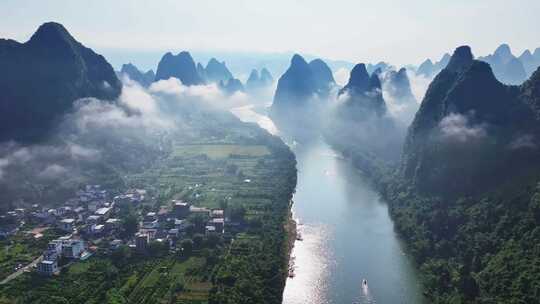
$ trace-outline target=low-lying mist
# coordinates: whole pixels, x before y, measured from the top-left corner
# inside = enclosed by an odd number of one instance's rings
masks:
[[[255,104],[263,104],[260,97],[240,92],[229,95],[221,91],[216,84],[189,86],[184,86],[176,77],[156,82],[146,89],[128,78],[123,78],[123,87],[121,96],[114,102],[89,98],[77,100],[74,104],[73,110],[66,114],[53,132],[44,140],[37,144],[21,144],[13,141],[0,144],[0,190],[3,194],[3,207],[10,208],[15,201],[25,204],[47,202],[62,204],[64,200],[70,197],[77,188],[87,183],[99,183],[105,186],[124,184],[124,173],[141,171],[171,151],[172,140],[186,141],[197,140],[197,129],[204,125],[211,127],[217,119],[229,120],[234,118],[223,110]],[[223,113],[215,116],[207,116],[208,112]]]
[[[273,115],[272,118],[281,132],[282,137],[288,137],[301,142],[307,142],[317,140],[322,136],[341,151],[361,153],[368,156],[395,163],[399,160],[407,130],[415,115],[429,83],[429,79],[408,72],[411,95],[406,97],[397,96],[391,82],[387,80],[386,71],[378,75],[381,80],[381,89],[376,89],[357,100],[351,102],[351,97],[348,93],[338,94],[343,85],[347,83],[350,72],[343,67],[334,73],[335,84],[326,98],[314,95],[306,101],[302,102],[300,106],[296,106],[294,101],[289,102],[294,106],[289,106],[278,115]],[[375,95],[382,95],[386,109],[383,115],[378,114],[368,107]]]
[[[123,87],[120,97],[114,101],[85,98],[76,101],[72,110],[64,116],[51,135],[38,144],[23,144],[11,141],[0,144],[0,189],[4,194],[4,206],[11,206],[13,202],[38,203],[42,201],[56,201],[59,205],[84,183],[100,183],[105,186],[124,184],[124,173],[142,171],[161,157],[165,157],[172,148],[172,140],[195,141],[198,135],[193,127],[205,125],[210,129],[214,122],[203,113],[210,111],[231,112],[243,121],[257,123],[272,134],[278,134],[285,139],[316,139],[322,136],[335,145],[358,150],[393,161],[398,158],[408,125],[413,118],[429,80],[409,74],[410,84],[416,100],[401,100],[392,96],[388,83],[382,82],[382,92],[387,108],[386,114],[382,117],[358,113],[350,108],[344,116],[343,106],[348,97],[347,93],[338,97],[339,90],[350,72],[342,67],[334,75],[337,82],[325,99],[315,95],[302,108],[292,109],[281,117],[272,116],[268,111],[277,84],[252,91],[227,94],[215,84],[185,86],[176,78],[158,81],[145,88],[126,77],[122,77]],[[219,119],[235,119],[224,114]]]
[[[406,127],[412,122],[428,87],[432,79],[415,73],[407,69],[407,76],[409,81],[413,99],[406,99],[393,95],[391,84],[386,78],[389,71],[385,71],[381,72],[380,76],[382,84],[382,93],[390,116],[398,122]],[[341,87],[345,86],[349,78],[350,71],[346,68],[341,68],[336,70],[333,75],[337,85]]]

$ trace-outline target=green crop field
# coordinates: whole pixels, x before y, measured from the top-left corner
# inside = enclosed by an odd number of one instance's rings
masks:
[[[178,157],[186,157],[204,155],[212,159],[221,159],[230,157],[232,155],[255,157],[265,156],[271,153],[265,145],[237,145],[233,144],[227,145],[222,145],[218,144],[214,145],[207,145],[203,144],[201,145],[175,145],[173,156]]]

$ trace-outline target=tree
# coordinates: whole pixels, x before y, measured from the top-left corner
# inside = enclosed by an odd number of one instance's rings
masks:
[[[105,303],[112,304],[123,304],[127,303],[126,300],[122,294],[115,288],[113,288],[108,291],[107,290],[106,296],[107,302]]]
[[[204,236],[201,234],[195,234],[193,237],[193,243],[195,248],[200,249],[203,245],[204,240]]]
[[[213,248],[217,246],[220,242],[221,240],[220,236],[216,233],[210,233],[207,237],[207,243],[208,247]]]
[[[192,223],[194,225],[195,229],[195,231],[200,232],[204,231],[204,228],[206,223],[208,219],[207,216],[205,216],[201,214],[194,214],[189,216],[188,221]]]
[[[126,262],[131,256],[131,250],[129,250],[128,246],[122,245],[117,249],[112,252],[111,257],[112,262],[116,265],[120,265]]]
[[[169,248],[168,243],[166,242],[161,242],[153,241],[148,244],[148,251],[151,256],[162,256],[166,254]]]
[[[218,254],[216,250],[205,249],[204,253],[202,254],[205,256],[207,264],[210,266],[216,265],[219,260],[219,258]]]
[[[182,252],[184,256],[189,256],[192,254],[193,248],[193,241],[190,239],[184,239],[181,243]]]
[[[133,214],[129,214],[124,220],[122,223],[122,228],[124,236],[125,237],[132,237],[138,229],[138,221],[137,217]]]
[[[228,207],[228,198],[222,198],[219,203],[220,207],[222,210],[226,210]]]
[[[232,221],[237,222],[243,222],[245,217],[246,211],[244,206],[240,205],[241,206],[232,206],[230,209],[230,217]]]

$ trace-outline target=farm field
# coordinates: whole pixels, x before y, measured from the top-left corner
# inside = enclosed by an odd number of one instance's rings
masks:
[[[41,277],[34,272],[25,274],[0,288],[0,303],[71,303],[76,304],[108,303],[119,304],[182,303],[186,304],[227,303],[241,299],[254,303],[271,298],[279,303],[287,272],[287,234],[283,228],[288,219],[291,196],[296,184],[295,156],[281,141],[255,126],[231,119],[225,119],[211,129],[198,129],[195,122],[189,133],[171,134],[161,139],[163,150],[149,165],[122,174],[121,178],[125,188],[145,189],[154,196],[153,205],[143,204],[135,211],[141,214],[164,207],[171,209],[172,199],[181,199],[195,206],[226,210],[236,224],[234,228],[225,228],[225,234],[213,241],[199,232],[193,235],[193,250],[188,253],[168,248],[168,244],[153,244],[147,253],[143,255],[127,247],[111,252],[104,250],[97,252],[87,261],[74,263],[52,278]],[[241,217],[231,215],[233,211]]]
[[[202,144],[198,145],[175,145],[173,155],[180,157],[187,157],[192,156],[205,155],[211,159],[223,159],[233,155],[237,156],[256,157],[264,156],[270,154],[268,148],[263,145],[239,145],[231,144],[227,145],[219,144]]]

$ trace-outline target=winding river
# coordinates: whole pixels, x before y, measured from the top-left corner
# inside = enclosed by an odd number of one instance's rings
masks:
[[[298,163],[298,184],[294,199],[293,211],[302,240],[296,241],[292,254],[294,266],[294,277],[287,280],[283,304],[320,304],[379,303],[383,304],[422,303],[419,282],[410,258],[404,253],[402,245],[395,232],[386,205],[369,185],[346,160],[340,158],[336,152],[321,140],[309,145],[293,145],[292,148],[296,155]],[[241,120],[256,122],[271,132],[276,133],[276,129],[268,118],[255,112],[248,106],[233,111]],[[362,283],[365,278],[367,285]]]

